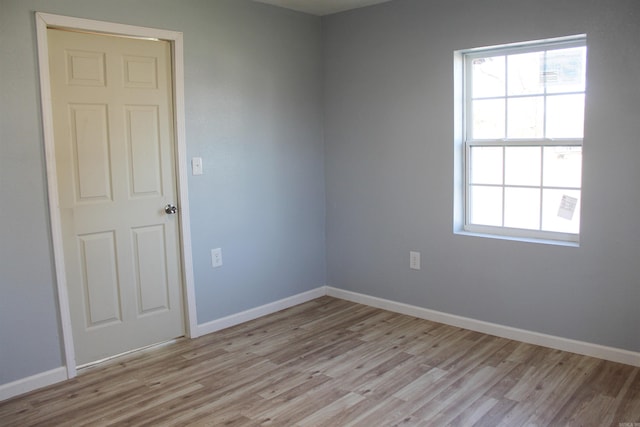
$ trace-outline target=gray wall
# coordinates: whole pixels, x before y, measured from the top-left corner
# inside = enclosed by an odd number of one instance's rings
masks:
[[[90,0],[0,0],[0,243],[0,385],[61,366],[63,362],[47,201],[34,22],[34,11],[182,31],[184,35],[187,144],[188,156],[202,156],[205,175],[189,178],[190,204],[198,321],[202,323],[312,289],[325,283],[324,242],[324,179],[322,126],[321,19],[244,0]],[[210,248],[223,247],[223,268],[211,269]]]
[[[381,5],[331,16],[323,20],[325,47],[325,127],[328,285],[494,323],[636,351],[640,351],[640,188],[640,83],[640,3],[636,0],[587,1],[583,0],[397,0]],[[564,247],[453,235],[454,154],[453,149],[453,54],[454,50],[584,33],[588,34],[588,79],[584,151],[583,198],[581,244],[579,248]],[[408,269],[410,250],[422,251],[422,270],[414,271]]]

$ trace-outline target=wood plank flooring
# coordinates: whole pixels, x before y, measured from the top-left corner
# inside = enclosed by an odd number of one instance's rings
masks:
[[[131,354],[82,371],[77,378],[0,403],[0,426],[128,426],[200,425],[207,426],[596,426],[640,427],[640,368],[508,340],[327,297],[322,298],[194,340],[185,339],[164,346]]]

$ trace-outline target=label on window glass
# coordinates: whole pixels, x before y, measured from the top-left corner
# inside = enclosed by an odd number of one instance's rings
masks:
[[[546,60],[540,63],[540,83],[546,83],[547,86],[574,84],[584,84],[584,69],[583,71],[584,60],[581,51],[573,50],[567,50],[551,51],[547,52]]]
[[[558,211],[558,217],[569,220],[572,220],[575,210],[577,205],[578,199],[567,195],[563,195],[560,204]]]

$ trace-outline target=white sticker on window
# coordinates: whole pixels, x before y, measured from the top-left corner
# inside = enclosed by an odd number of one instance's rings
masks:
[[[540,62],[540,83],[545,84],[549,86],[575,84],[584,84],[584,73],[583,68],[584,60],[582,51],[577,49],[568,50],[548,51],[546,55],[546,60]]]
[[[558,212],[558,217],[569,220],[572,220],[575,210],[577,205],[578,199],[567,195],[563,195],[561,200],[560,205]]]

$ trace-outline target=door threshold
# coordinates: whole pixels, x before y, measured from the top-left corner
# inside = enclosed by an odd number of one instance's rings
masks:
[[[184,339],[184,337],[179,337],[170,340],[157,343],[153,344],[143,347],[131,350],[111,356],[95,361],[80,365],[76,367],[78,371],[84,370],[101,365],[105,363],[121,357],[148,350],[152,350],[172,344],[176,343],[180,340]]]

